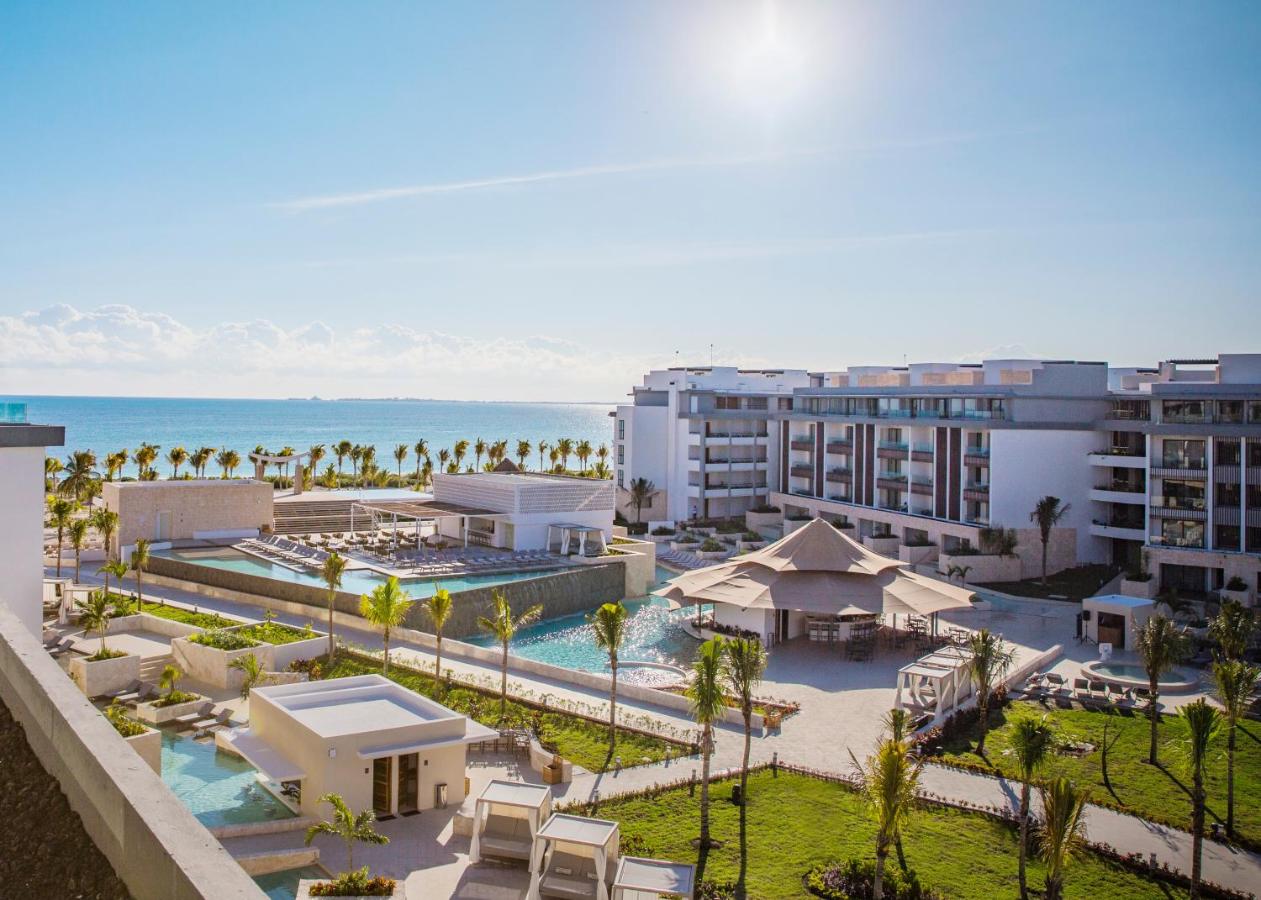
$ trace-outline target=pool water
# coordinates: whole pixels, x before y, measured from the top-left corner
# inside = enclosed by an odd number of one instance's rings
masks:
[[[671,610],[667,601],[659,598],[644,597],[624,602],[630,614],[623,644],[619,652],[620,661],[638,660],[679,665],[689,663],[694,656],[698,642],[679,627],[679,621],[693,614],[692,609]],[[607,672],[607,653],[595,645],[592,627],[586,620],[586,612],[544,621],[520,630],[510,646],[510,651],[516,655],[562,667],[591,672]],[[496,647],[494,639],[487,636],[471,636],[462,640],[481,646]],[[659,584],[675,574],[659,566],[656,572]]]
[[[241,759],[217,750],[213,740],[201,742],[163,730],[161,762],[163,780],[200,822],[208,827],[292,818],[294,813],[257,781],[255,768]]]
[[[151,554],[185,562],[323,588],[326,584],[314,572],[298,571],[262,559],[229,547],[154,550]],[[536,570],[529,572],[479,575],[400,579],[400,586],[413,597],[424,598],[431,597],[439,585],[453,592],[535,578],[542,574],[553,574]],[[386,576],[368,569],[346,569],[342,579],[342,590],[360,594],[369,593],[387,580]]]
[[[327,879],[330,875],[318,866],[308,866],[297,869],[291,869],[263,875],[254,876],[254,880],[270,900],[294,900],[297,894],[298,882],[303,879]]]
[[[1130,663],[1098,662],[1091,665],[1091,673],[1113,678],[1120,678],[1137,680],[1146,684],[1149,679],[1145,668],[1140,665]],[[1178,670],[1160,676],[1158,683],[1162,685],[1180,684],[1187,678],[1186,674]]]

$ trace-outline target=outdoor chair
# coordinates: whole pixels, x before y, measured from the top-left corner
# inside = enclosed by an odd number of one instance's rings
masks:
[[[56,643],[53,647],[49,648],[50,655],[54,657],[59,657],[73,650],[73,642],[68,638],[63,638]]]
[[[199,706],[195,711],[182,716],[176,717],[172,720],[179,729],[183,730],[186,726],[190,726],[202,719],[213,716],[214,704],[208,701]]]
[[[131,695],[137,693],[142,683],[138,678],[130,682],[126,687],[101,695],[102,698],[112,700],[127,695]]]
[[[124,695],[116,699],[121,703],[130,707],[135,707],[140,703],[150,700],[158,695],[158,690],[157,686],[149,682],[143,682],[137,690],[134,696],[128,695]]]
[[[1133,706],[1134,702],[1132,694],[1127,690],[1118,685],[1108,684],[1106,688],[1107,695],[1110,701],[1117,707],[1126,708]]]
[[[198,732],[206,732],[218,727],[227,725],[230,719],[231,711],[225,708],[221,710],[217,715],[206,717],[191,723],[191,730]]]

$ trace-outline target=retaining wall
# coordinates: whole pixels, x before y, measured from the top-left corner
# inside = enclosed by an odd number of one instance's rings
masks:
[[[137,900],[264,900],[264,894],[140,757],[88,701],[8,607],[0,604],[0,699],[24,729],[28,745],[59,784],[86,831]]]

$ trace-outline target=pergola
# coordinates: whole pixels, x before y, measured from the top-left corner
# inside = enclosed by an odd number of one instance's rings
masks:
[[[695,875],[695,865],[625,856],[620,861],[613,885],[612,900],[657,900],[662,897],[686,898],[690,900],[693,896]]]
[[[491,780],[475,803],[472,840],[469,856],[470,862],[479,862],[484,855],[530,860],[539,828],[550,812],[552,796],[548,786],[501,780]]]
[[[418,543],[422,524],[435,523],[443,519],[457,518],[461,520],[460,529],[464,545],[469,545],[469,518],[502,518],[507,514],[495,512],[491,510],[436,500],[390,500],[368,501],[359,500],[351,503],[351,532],[355,531],[356,514],[368,517],[374,528],[379,518],[387,518],[392,524],[391,550],[397,547],[399,520],[414,522]]]
[[[299,476],[301,473],[301,461],[303,457],[309,457],[309,450],[286,455],[257,453],[252,452],[247,455],[255,465],[255,475],[258,480],[264,480],[266,467],[270,465],[282,465],[296,462]],[[297,496],[303,493],[303,478],[295,476],[293,484],[292,493]]]
[[[899,670],[895,706],[908,708],[911,712],[931,715],[936,720],[948,715],[973,696],[974,691],[969,668],[971,653],[964,648],[945,647],[924,656]]]
[[[578,539],[578,554],[584,557],[586,550],[586,543],[589,536],[596,535],[602,555],[607,549],[603,528],[569,523],[548,524],[547,548],[551,548],[553,536],[553,528],[560,531],[560,555],[568,555],[574,536]]]
[[[569,897],[593,897],[597,900],[609,900],[608,881],[609,864],[617,859],[619,843],[619,827],[617,822],[556,813],[552,815],[536,835],[531,860],[531,881],[525,900],[541,900],[541,896],[557,894]]]

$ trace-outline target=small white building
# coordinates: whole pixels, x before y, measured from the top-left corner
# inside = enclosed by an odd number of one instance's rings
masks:
[[[1115,650],[1134,649],[1137,633],[1155,613],[1155,601],[1150,599],[1112,594],[1086,598],[1082,602],[1082,622],[1084,633],[1089,640],[1096,644],[1110,642]]]
[[[64,442],[64,427],[28,424],[25,404],[0,402],[0,569],[5,575],[0,581],[0,602],[6,603],[33,633],[39,636],[42,626],[42,607],[44,494],[43,490],[45,447],[61,447]]]
[[[329,811],[318,802],[320,797],[329,792],[340,794],[354,811],[372,808],[378,817],[407,814],[452,803],[459,804],[465,797],[466,745],[495,737],[493,730],[376,674],[256,688],[250,692],[250,726],[224,735],[221,741],[277,783],[298,783],[300,808],[304,815],[323,816]]]
[[[269,482],[247,479],[215,479],[105,482],[102,487],[102,497],[107,508],[118,514],[117,546],[127,548],[142,539],[158,542],[255,536],[274,525],[274,489]]]

